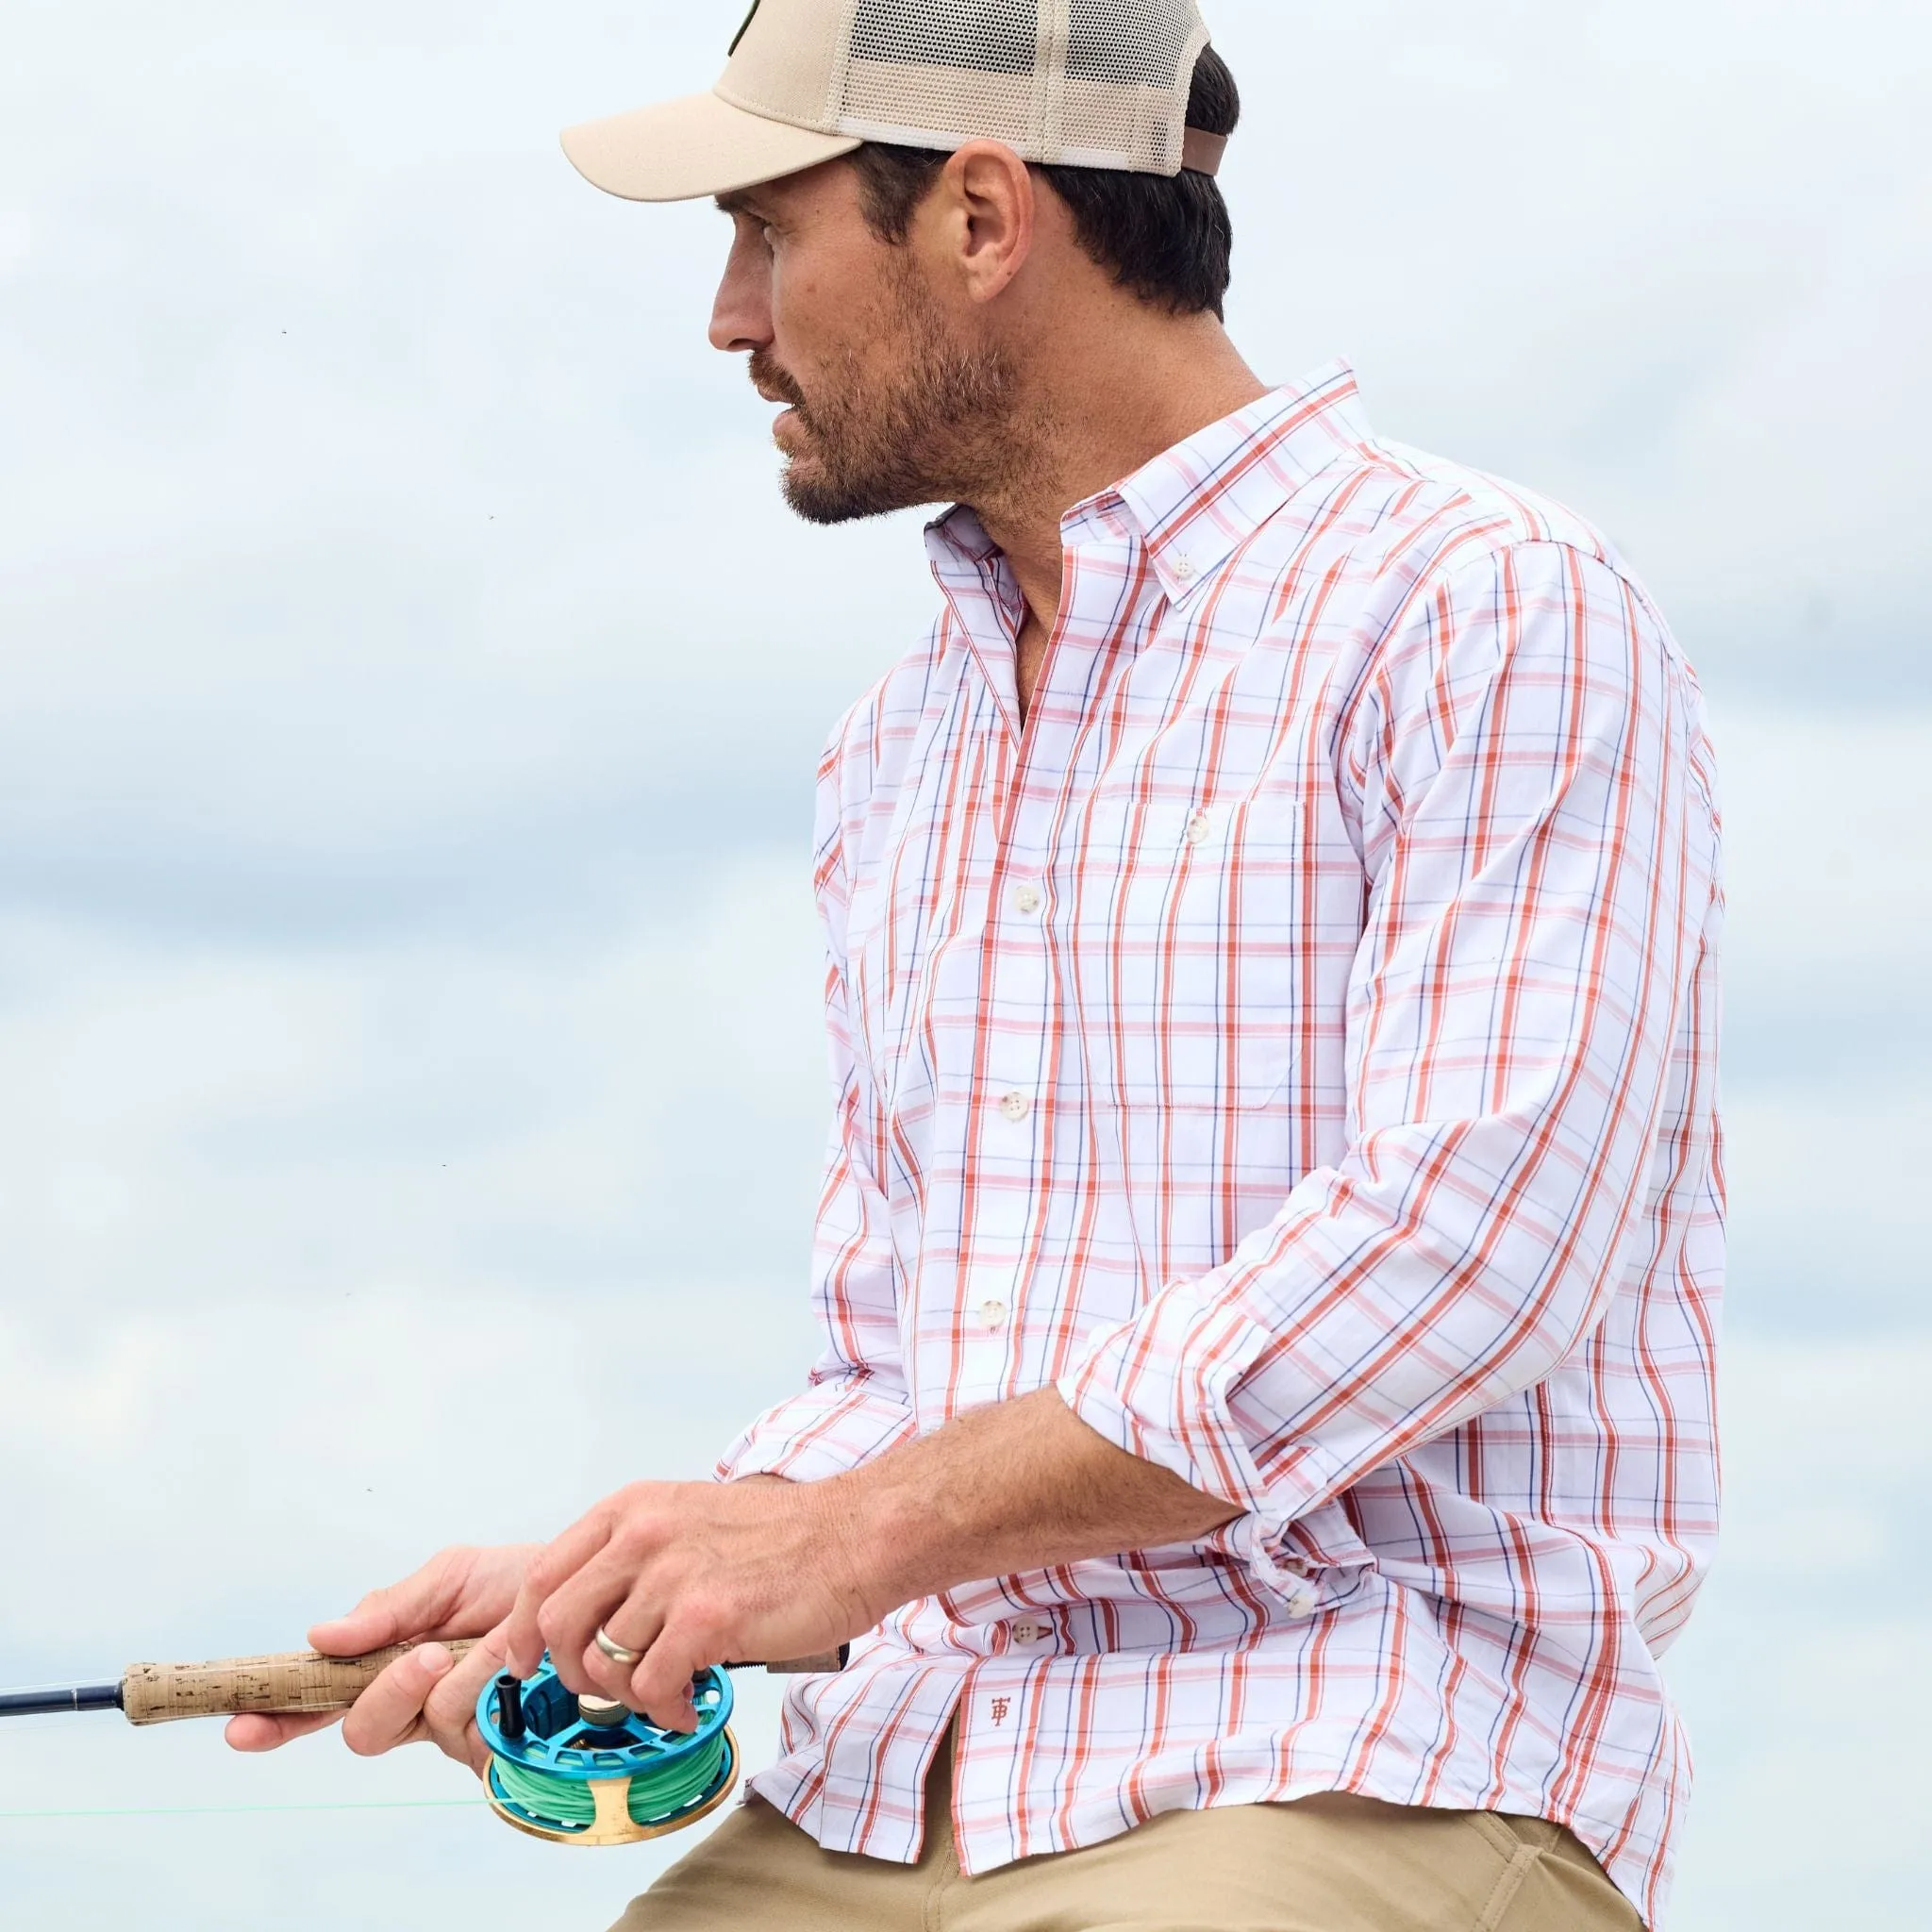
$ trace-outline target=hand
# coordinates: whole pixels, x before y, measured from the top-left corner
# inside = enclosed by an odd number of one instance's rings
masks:
[[[405,1581],[369,1594],[345,1617],[315,1625],[308,1633],[310,1644],[324,1655],[354,1657],[402,1641],[419,1641],[420,1646],[386,1668],[345,1713],[280,1716],[247,1714],[231,1719],[225,1733],[230,1747],[246,1752],[267,1751],[341,1719],[345,1744],[358,1755],[374,1756],[425,1738],[480,1773],[489,1757],[474,1726],[475,1703],[484,1685],[506,1667],[502,1622],[512,1607],[528,1563],[540,1546],[446,1549]],[[461,1637],[481,1639],[459,1664],[436,1639]]]
[[[874,1604],[858,1556],[868,1545],[844,1507],[850,1492],[836,1482],[799,1485],[762,1477],[735,1483],[634,1483],[600,1504],[541,1552],[530,1565],[506,1630],[509,1667],[529,1677],[546,1649],[567,1687],[616,1698],[663,1728],[690,1732],[697,1724],[690,1685],[698,1670],[730,1661],[783,1660],[830,1651],[865,1630],[898,1600]],[[614,1663],[594,1647],[594,1632],[601,1624],[618,1645],[645,1654],[634,1670]]]

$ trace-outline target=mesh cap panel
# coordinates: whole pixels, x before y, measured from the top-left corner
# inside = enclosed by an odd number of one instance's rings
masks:
[[[896,65],[929,65],[1003,75],[1032,75],[1038,62],[1040,8],[1037,0],[857,0],[851,45],[852,59]]]
[[[1140,31],[1124,35],[1119,28],[1124,0],[1070,0],[1066,64],[1069,78],[1173,92],[1191,78],[1194,50],[1189,48],[1191,8],[1145,7],[1132,9],[1144,15]]]
[[[950,151],[978,137],[1004,141],[1031,161],[1174,175],[1180,168],[1187,96],[1195,62],[1208,37],[1194,0],[854,0],[853,25],[842,82],[835,82],[835,130],[866,139]]]

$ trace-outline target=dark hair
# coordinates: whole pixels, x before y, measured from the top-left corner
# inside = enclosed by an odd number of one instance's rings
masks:
[[[1224,200],[1214,178],[1190,170],[1172,177],[1125,171],[1051,165],[1036,170],[1070,208],[1085,253],[1134,295],[1180,316],[1210,311],[1220,318],[1231,275],[1232,226]],[[850,157],[859,175],[866,216],[875,235],[895,246],[907,241],[914,212],[951,157],[947,152],[868,142]],[[1230,69],[1210,45],[1198,58],[1185,124],[1210,134],[1231,136],[1241,113],[1239,91]]]

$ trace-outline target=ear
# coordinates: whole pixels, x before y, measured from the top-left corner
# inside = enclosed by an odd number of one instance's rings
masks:
[[[991,303],[1013,282],[1032,253],[1036,238],[1036,187],[1030,168],[1008,146],[990,141],[974,141],[953,154],[925,207],[939,219],[931,238],[969,301]]]

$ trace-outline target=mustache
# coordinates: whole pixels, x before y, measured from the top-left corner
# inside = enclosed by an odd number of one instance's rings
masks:
[[[805,396],[799,385],[778,365],[768,350],[758,349],[752,352],[749,362],[749,375],[752,381],[760,391],[778,397],[794,408],[803,416],[807,414]]]

